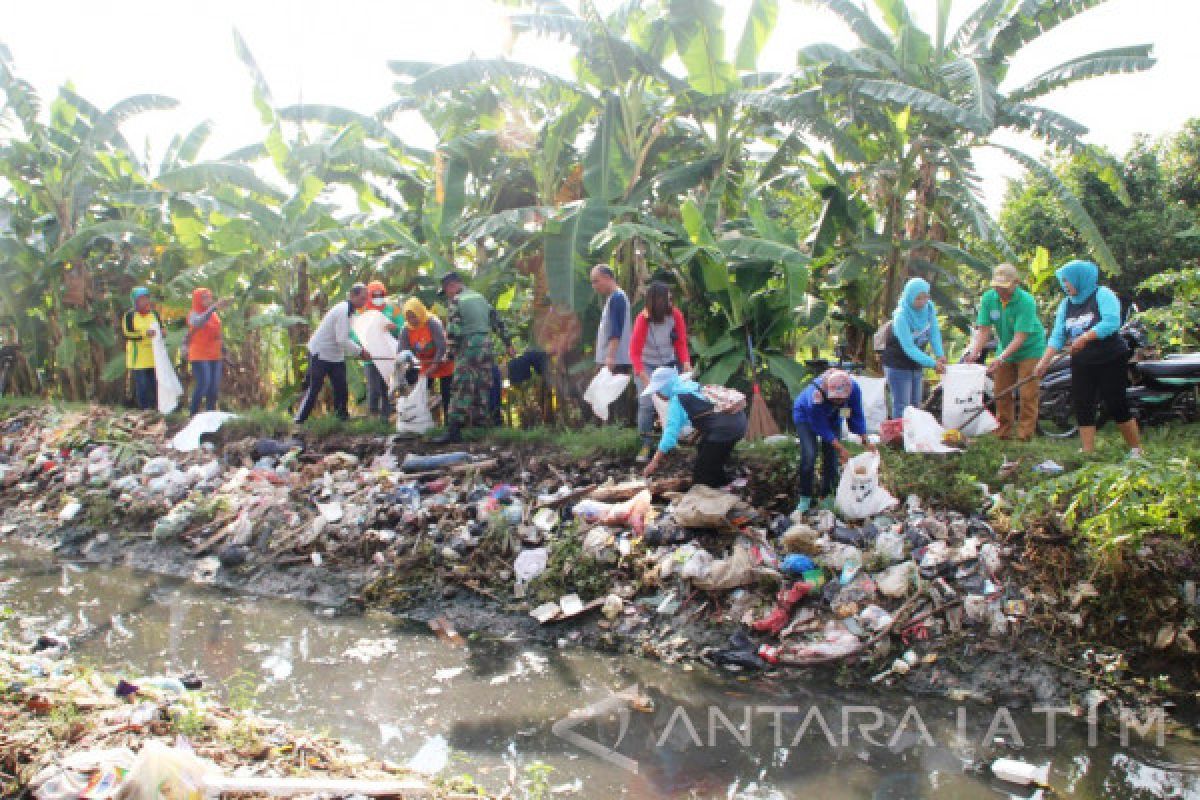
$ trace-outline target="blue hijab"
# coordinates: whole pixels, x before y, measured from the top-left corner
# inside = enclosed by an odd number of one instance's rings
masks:
[[[691,380],[686,379],[677,373],[671,379],[669,383],[663,387],[660,391],[663,395],[669,399],[680,395],[689,394],[700,395],[701,393],[699,384]]]
[[[1077,291],[1074,296],[1067,295],[1068,301],[1073,305],[1080,305],[1084,303],[1094,294],[1098,287],[1099,270],[1096,264],[1089,261],[1072,260],[1055,271],[1061,287],[1064,281],[1069,282]],[[1065,285],[1063,289],[1065,294]]]
[[[913,304],[918,295],[931,292],[929,282],[921,278],[912,278],[906,283],[896,310],[898,314],[902,314],[908,324],[909,330],[915,333],[930,327],[936,315],[936,309],[931,298],[922,309],[915,308]]]

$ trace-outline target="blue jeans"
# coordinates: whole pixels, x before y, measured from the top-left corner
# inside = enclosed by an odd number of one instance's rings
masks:
[[[219,360],[191,361],[190,364],[194,384],[190,407],[190,413],[194,415],[199,412],[201,401],[205,401],[206,411],[215,411],[219,394],[223,371],[223,362]]]
[[[892,418],[902,418],[906,408],[910,406],[920,406],[922,401],[923,383],[923,369],[913,370],[885,367],[885,373],[892,400]]]
[[[641,391],[645,388],[643,382],[635,376],[635,384],[638,394],[637,428],[644,446],[651,447],[655,444],[656,440],[654,428],[654,424],[658,417],[656,408],[654,404],[654,395],[642,396]],[[645,371],[649,376],[660,366],[666,366],[679,367],[675,361],[664,365],[644,364]]]
[[[157,383],[156,372],[154,368],[131,370],[134,393],[137,407],[143,410],[151,410],[157,408]]]
[[[798,468],[798,487],[800,496],[811,498],[818,496],[814,493],[818,447],[822,460],[822,474],[819,497],[832,494],[840,476],[840,464],[837,452],[832,443],[821,440],[807,423],[798,423],[797,434],[800,456]]]

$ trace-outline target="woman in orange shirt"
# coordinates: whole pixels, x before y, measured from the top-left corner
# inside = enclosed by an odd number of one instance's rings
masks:
[[[448,409],[450,394],[451,379],[454,371],[454,362],[447,358],[447,341],[444,327],[439,319],[430,313],[418,298],[412,296],[403,306],[405,325],[399,334],[399,351],[410,350],[417,359],[417,366],[410,370],[406,377],[408,383],[414,383],[423,374],[431,382],[439,379],[443,413]]]
[[[187,318],[188,334],[186,342],[187,356],[195,383],[190,404],[190,412],[193,416],[199,411],[201,400],[205,401],[207,411],[215,411],[220,390],[223,368],[223,345],[222,324],[217,311],[228,306],[228,297],[216,302],[211,290],[203,287],[193,290],[191,311]]]

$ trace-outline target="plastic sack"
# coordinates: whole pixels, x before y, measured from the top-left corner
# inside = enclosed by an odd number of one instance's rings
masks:
[[[167,350],[163,332],[156,324],[151,328],[157,332],[152,338],[151,345],[154,356],[156,381],[157,385],[157,401],[159,413],[170,414],[176,409],[183,392],[183,388],[173,367]]]
[[[906,452],[933,453],[942,453],[959,452],[958,449],[947,446],[942,442],[945,431],[933,415],[914,406],[910,406],[904,411],[903,422],[903,432],[904,448]]]
[[[427,376],[421,376],[408,394],[398,398],[396,402],[396,429],[398,433],[424,434],[434,427],[434,420],[429,406],[428,381]]]
[[[887,382],[885,378],[862,377],[855,377],[855,381],[859,386],[861,391],[863,408],[866,421],[866,429],[868,433],[880,433],[883,423],[888,419],[888,408],[886,398],[886,390]]]
[[[989,411],[978,412],[983,409],[987,382],[986,367],[978,364],[956,364],[947,366],[943,382],[943,426],[948,429],[957,429],[967,436],[980,436],[992,432],[998,428],[998,422]],[[969,424],[964,424],[973,417]]]
[[[836,495],[836,507],[848,519],[861,519],[873,516],[894,507],[899,501],[879,484],[879,454],[872,452],[865,452],[850,459],[843,470]]]
[[[158,800],[162,798],[172,798],[176,800],[200,800],[206,796],[205,781],[207,776],[217,776],[221,773],[212,763],[198,757],[188,749],[172,748],[160,742],[152,741],[143,747],[117,796],[120,800]]]
[[[181,452],[190,452],[199,448],[202,435],[216,433],[226,421],[235,417],[235,414],[216,411],[206,411],[198,414],[192,418],[190,422],[173,437],[171,444],[172,448]]]
[[[903,535],[885,530],[877,536],[874,545],[874,550],[879,556],[890,563],[894,563],[903,559],[906,539]]]
[[[739,498],[731,494],[699,484],[691,487],[687,493],[673,505],[672,516],[679,525],[686,528],[700,528],[723,529],[729,527],[728,515],[740,502]]]
[[[389,392],[395,389],[395,367],[397,356],[397,340],[386,328],[390,322],[381,312],[374,310],[366,310],[353,315],[351,327],[356,337],[367,355],[374,359],[379,359],[374,363],[385,380]]]
[[[548,557],[548,548],[543,547],[521,551],[515,560],[513,567],[517,585],[526,585],[543,573],[547,567]]]
[[[890,598],[898,599],[907,595],[912,588],[916,586],[918,577],[917,565],[912,560],[895,565],[874,576],[875,582],[880,592]]]
[[[713,561],[707,575],[693,579],[691,583],[693,588],[708,591],[722,591],[736,588],[754,583],[757,579],[754,558],[749,547],[743,543],[739,543],[728,557]]]
[[[613,402],[622,394],[629,384],[631,376],[625,375],[615,375],[603,366],[592,380],[582,398],[590,404],[597,417],[603,421],[607,421],[609,417],[609,409]]]

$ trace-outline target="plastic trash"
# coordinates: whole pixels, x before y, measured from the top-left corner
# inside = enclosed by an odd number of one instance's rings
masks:
[[[883,424],[888,419],[888,410],[886,398],[887,378],[876,378],[861,376],[855,376],[855,382],[860,386],[862,402],[868,433],[879,433]]]
[[[526,585],[543,573],[547,567],[548,557],[548,548],[543,547],[522,551],[516,558],[513,565],[517,585]]]
[[[858,617],[860,623],[873,632],[880,632],[890,627],[894,619],[893,615],[877,605],[869,605],[861,610]]]
[[[994,775],[1001,780],[1023,786],[1047,786],[1049,777],[1050,765],[1039,767],[1013,759],[1001,758],[992,763],[991,768]]]
[[[906,596],[916,584],[918,577],[918,571],[915,563],[909,561],[893,566],[873,577],[880,592],[889,598],[900,598]]]
[[[781,564],[782,571],[787,575],[794,577],[803,575],[806,572],[816,568],[816,564],[808,555],[793,553],[785,557]]]
[[[470,460],[470,454],[462,451],[428,455],[422,455],[411,453],[407,455],[401,465],[402,470],[415,472],[430,471],[464,463]]]
[[[216,433],[226,421],[235,417],[235,414],[216,411],[208,411],[196,414],[189,423],[174,436],[171,442],[171,448],[181,452],[192,452],[200,447],[200,440],[203,435]]]
[[[898,562],[904,558],[906,539],[903,535],[886,531],[879,534],[875,541],[874,550],[879,556],[890,563]]]
[[[74,519],[83,510],[83,504],[71,497],[59,513],[57,518],[61,522],[68,522]]]
[[[1032,468],[1035,473],[1051,476],[1059,475],[1064,472],[1064,467],[1058,463],[1052,460],[1045,460]]]
[[[592,380],[583,396],[584,401],[588,403],[597,417],[603,421],[608,421],[610,405],[624,392],[630,382],[630,375],[615,375],[606,367],[602,367]]]
[[[943,441],[945,430],[937,421],[933,415],[914,406],[909,406],[905,411],[903,417],[903,436],[904,448],[906,452],[932,453],[936,454],[958,452],[958,449],[946,446]]]
[[[722,528],[728,526],[728,514],[739,505],[740,500],[737,496],[703,485],[698,484],[692,486],[687,493],[674,504],[671,514],[680,526],[692,528]]]
[[[149,477],[155,477],[164,475],[177,469],[174,461],[167,457],[156,457],[148,460],[142,468],[142,474]]]
[[[198,757],[189,749],[167,746],[161,742],[150,741],[143,747],[127,776],[121,791],[122,800],[158,800],[163,797],[178,798],[201,798],[205,796],[206,777],[220,775],[219,769],[212,763]]]

